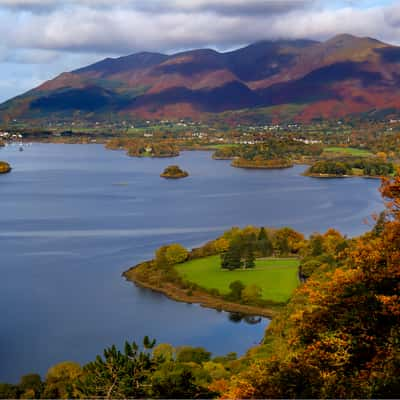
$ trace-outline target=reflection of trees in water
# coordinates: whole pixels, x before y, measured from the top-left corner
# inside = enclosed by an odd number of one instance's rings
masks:
[[[262,321],[262,317],[256,316],[251,316],[239,313],[229,313],[229,319],[231,322],[238,323],[242,321],[252,325],[260,323]]]

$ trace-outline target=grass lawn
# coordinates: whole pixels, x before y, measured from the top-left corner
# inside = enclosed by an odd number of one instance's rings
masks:
[[[287,301],[298,284],[297,268],[299,264],[298,259],[264,259],[256,260],[256,267],[253,269],[228,271],[220,268],[220,256],[212,256],[204,258],[190,261],[176,266],[177,271],[186,279],[208,289],[214,288],[219,290],[223,294],[229,293],[229,286],[233,281],[238,280],[242,281],[244,285],[257,284],[262,290],[262,295],[263,299],[279,302],[283,302]]]
[[[348,147],[328,147],[324,149],[324,152],[331,153],[341,153],[345,155],[350,155],[354,156],[365,157],[372,156],[373,154],[367,150],[359,149]]]
[[[205,147],[212,149],[216,149],[217,151],[217,149],[233,147],[238,147],[238,145],[236,144],[215,144],[213,145],[206,145]]]

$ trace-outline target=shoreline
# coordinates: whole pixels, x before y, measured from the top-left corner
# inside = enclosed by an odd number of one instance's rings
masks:
[[[76,140],[68,138],[61,138],[38,138],[31,140],[23,139],[19,142],[5,142],[3,147],[6,147],[10,145],[22,143],[23,144],[33,143],[42,144],[65,144],[78,145],[82,144],[87,145],[103,145],[106,150],[117,151],[125,151],[126,156],[133,158],[144,158],[157,159],[178,158],[181,154],[156,155],[152,156],[132,155],[123,147],[117,148],[111,148],[107,147],[108,139],[102,140]],[[212,155],[212,159],[216,161],[233,161],[230,165],[231,167],[240,169],[279,170],[292,168],[296,165],[313,165],[309,160],[292,160],[292,164],[284,165],[269,166],[245,164],[247,165],[239,165],[235,163],[235,157],[220,157]],[[322,179],[354,178],[375,179],[373,180],[382,179],[390,176],[351,175],[320,174],[316,173],[309,173],[305,172],[298,175],[311,178]],[[180,152],[191,151],[199,151],[212,152],[214,149],[203,147],[197,148],[181,148]],[[163,178],[168,179],[175,179],[184,178],[183,176],[178,178],[159,175]]]
[[[277,170],[293,168],[294,164],[286,165],[278,165],[274,166],[262,165],[254,165],[248,164],[240,165],[233,163],[232,161],[231,166],[235,168],[250,169],[261,169],[272,170],[276,169]]]
[[[360,175],[343,175],[327,174],[307,173],[303,173],[302,176],[320,179],[336,179],[341,178],[339,179],[354,178],[377,179],[382,179],[386,177],[382,176],[378,176]]]
[[[220,311],[243,314],[249,316],[257,316],[272,319],[285,304],[273,306],[269,308],[258,306],[245,305],[227,301],[221,298],[213,296],[207,292],[200,289],[194,289],[190,295],[188,294],[188,290],[180,287],[172,282],[164,281],[162,286],[157,285],[143,280],[138,277],[134,270],[144,264],[139,264],[122,273],[122,276],[128,281],[139,287],[145,288],[164,295],[172,300],[189,304],[199,304],[201,307],[214,309]]]

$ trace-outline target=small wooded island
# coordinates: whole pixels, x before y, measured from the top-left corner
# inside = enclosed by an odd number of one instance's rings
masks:
[[[179,179],[184,178],[189,176],[188,172],[183,170],[177,165],[171,165],[167,167],[166,167],[163,172],[160,176],[163,178],[170,179]]]
[[[7,162],[1,161],[0,162],[0,174],[9,173],[11,170],[11,166]]]

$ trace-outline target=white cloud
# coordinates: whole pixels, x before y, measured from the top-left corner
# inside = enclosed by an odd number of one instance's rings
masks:
[[[213,47],[219,49],[227,49],[262,39],[295,38],[326,39],[339,33],[346,33],[377,38],[381,40],[400,44],[400,5],[372,6],[365,0],[355,2],[351,0],[336,2],[321,0],[102,0],[0,0],[0,35],[2,43],[0,47],[0,58],[3,62],[2,72],[4,77],[9,69],[4,62],[27,65],[25,71],[34,64],[41,69],[40,76],[44,79],[52,77],[55,73],[79,67],[90,61],[107,56],[122,55],[144,50],[165,52],[202,47]]]
[[[254,6],[271,8],[277,5],[276,1],[270,2],[248,1],[248,13],[242,11],[239,16],[232,12],[222,15],[216,13],[216,7],[211,5],[211,0],[170,0],[169,4],[175,4],[176,11],[152,13],[146,10],[122,6],[106,9],[99,7],[99,1],[86,0],[86,5],[77,5],[72,7],[55,9],[48,13],[32,14],[21,13],[15,22],[10,15],[16,11],[8,11],[0,14],[0,31],[8,44],[21,48],[43,49],[48,50],[117,53],[129,53],[139,50],[170,51],[178,49],[212,45],[221,48],[262,39],[287,37],[292,38],[325,38],[344,32],[359,35],[373,36],[398,42],[400,38],[398,23],[400,19],[400,7],[356,9],[351,7],[335,9],[310,8],[306,7],[291,8],[290,4],[299,3],[292,1],[286,1],[286,13],[281,8],[279,16],[271,12],[254,14],[249,11]],[[242,0],[225,0],[218,2],[218,8],[229,7],[246,7]],[[177,7],[185,2],[191,6]],[[39,0],[24,0],[32,3]],[[96,3],[97,7],[89,6]]]

